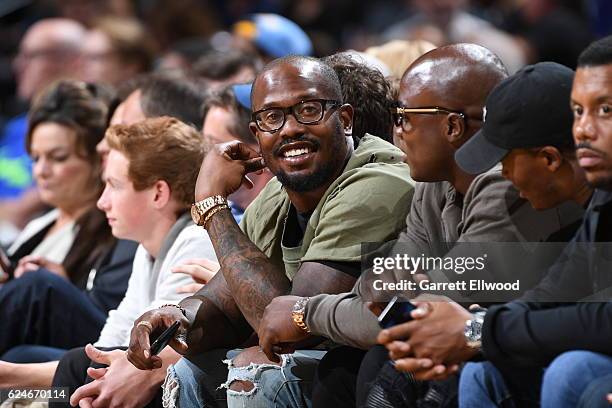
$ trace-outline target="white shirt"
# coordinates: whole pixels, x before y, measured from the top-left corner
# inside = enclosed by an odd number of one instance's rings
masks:
[[[210,238],[205,230],[190,222],[179,234],[169,249],[159,268],[154,268],[154,261],[142,246],[138,247],[133,263],[133,268],[125,297],[116,310],[111,311],[98,340],[95,345],[102,347],[129,346],[130,334],[134,321],[147,311],[168,303],[175,304],[192,294],[177,293],[177,288],[194,282],[190,275],[179,273],[172,273],[171,268],[191,258],[205,258],[216,261],[216,256]]]
[[[52,262],[61,264],[72,246],[78,230],[75,226],[75,221],[70,221],[52,233],[46,235],[36,248],[29,255],[40,256]],[[45,228],[55,223],[59,216],[59,209],[53,209],[42,216],[34,219],[28,223],[24,229],[18,236],[8,251],[9,255],[13,254],[25,243]]]

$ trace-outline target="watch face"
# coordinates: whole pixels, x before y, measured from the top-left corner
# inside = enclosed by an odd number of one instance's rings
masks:
[[[193,220],[195,224],[199,226],[200,224],[201,219],[201,215],[197,209],[198,208],[194,205],[192,205],[191,208],[191,215]]]

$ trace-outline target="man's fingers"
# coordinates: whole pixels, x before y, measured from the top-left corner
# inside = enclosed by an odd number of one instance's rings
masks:
[[[90,359],[97,363],[108,365],[110,365],[111,361],[110,357],[110,353],[103,351],[99,350],[89,343],[85,348],[85,352]]]
[[[402,341],[394,341],[387,344],[386,347],[389,351],[389,355],[392,360],[397,360],[406,357],[410,356],[411,350],[409,343]]]
[[[395,368],[400,371],[411,372],[416,372],[425,369],[431,369],[434,365],[431,359],[403,358],[404,359],[395,360],[394,363]]]
[[[221,265],[217,262],[204,258],[192,258],[190,259],[186,259],[186,260],[182,262],[182,264],[187,265],[196,265],[200,266],[205,269],[215,272],[219,270]]]
[[[79,407],[82,408],[94,408],[93,405],[93,398],[88,397],[88,398],[81,399],[79,402]]]
[[[96,368],[90,367],[87,370],[87,375],[95,380],[102,378],[106,373],[108,369],[104,367],[100,368]]]
[[[74,392],[70,398],[70,404],[73,406],[77,406],[82,399],[87,398],[92,398],[99,395],[100,389],[100,384],[98,381],[94,381],[80,387]]]
[[[437,365],[430,369],[414,372],[413,375],[416,380],[425,381],[436,381],[444,379],[451,375],[452,373],[450,369],[443,365]]]
[[[268,336],[263,335],[265,336],[261,338],[260,339],[260,348],[270,361],[272,361],[278,363],[280,362],[280,357],[273,351],[274,343],[272,339]]]
[[[416,322],[411,321],[409,322],[403,323],[381,331],[378,336],[378,342],[381,344],[386,344],[392,341],[397,340],[405,340],[409,338],[412,332]]]
[[[223,143],[216,145],[216,146],[221,154],[227,157],[232,160],[238,160],[247,161],[250,159],[257,158],[261,155],[245,143],[236,141],[229,142]]]
[[[151,326],[144,324],[137,324],[135,333],[138,346],[141,352],[144,359],[149,359],[151,355],[150,352],[150,344]]]
[[[431,312],[432,308],[431,304],[428,302],[417,302],[419,301],[413,303],[418,307],[411,312],[411,317],[416,320],[421,319],[425,317]]]
[[[264,161],[262,157],[256,157],[245,161],[245,169],[247,173],[249,173],[256,172],[265,168],[266,166]]]
[[[192,283],[194,284],[190,284],[182,286],[176,289],[177,293],[186,293],[190,294],[199,291],[202,287],[206,286],[204,284],[200,283]]]
[[[169,344],[174,350],[180,354],[186,354],[188,350],[188,346],[183,336],[178,336],[180,337],[175,336],[169,343]]]

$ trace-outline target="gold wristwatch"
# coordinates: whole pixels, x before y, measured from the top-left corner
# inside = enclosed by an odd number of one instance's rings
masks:
[[[229,206],[225,197],[219,195],[215,195],[202,200],[192,204],[191,211],[191,215],[193,220],[196,225],[200,226],[204,226],[207,214],[209,213],[209,211],[218,206]]]
[[[305,309],[307,303],[310,298],[308,297],[303,297],[298,300],[294,305],[292,311],[292,319],[295,325],[299,328],[306,333],[310,333],[310,329],[307,326],[304,321],[304,317]]]

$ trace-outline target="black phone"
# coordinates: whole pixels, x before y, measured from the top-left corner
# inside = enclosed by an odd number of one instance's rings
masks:
[[[178,329],[180,325],[180,321],[175,321],[172,325],[168,327],[165,331],[161,333],[153,343],[150,348],[150,352],[152,356],[160,353],[167,345],[171,341]]]
[[[412,320],[412,318],[410,314],[412,310],[416,309],[416,306],[410,302],[397,296],[394,296],[382,312],[378,318],[378,325],[384,329],[406,322]]]

